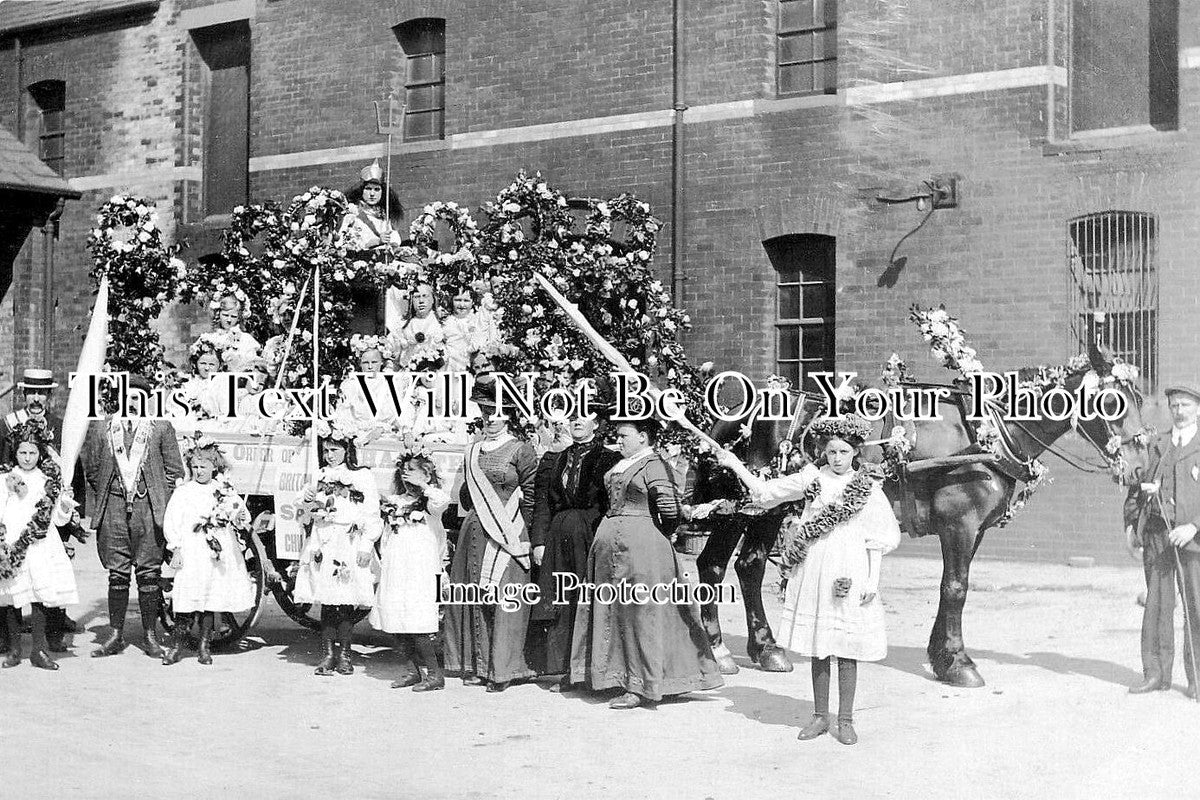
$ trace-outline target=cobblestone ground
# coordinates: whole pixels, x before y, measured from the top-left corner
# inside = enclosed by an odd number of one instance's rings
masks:
[[[492,695],[452,680],[445,691],[419,695],[387,688],[398,667],[384,640],[359,624],[356,674],[323,679],[312,675],[317,642],[271,605],[243,651],[218,655],[210,668],[189,660],[168,669],[133,648],[114,658],[95,660],[86,655],[105,630],[102,572],[93,554],[81,552],[77,564],[84,604],[72,612],[85,626],[56,674],[22,666],[2,672],[5,797],[423,797],[643,797],[738,798],[763,796],[870,797],[1183,797],[1195,791],[1192,770],[1200,707],[1181,696],[1182,666],[1177,664],[1177,691],[1130,697],[1125,687],[1138,679],[1139,568],[1083,568],[979,560],[966,616],[966,640],[988,683],[982,690],[953,690],[930,679],[923,649],[934,613],[940,563],[898,554],[884,559],[890,646],[888,660],[861,668],[856,723],[861,742],[848,748],[828,736],[800,743],[795,733],[812,712],[807,664],[790,674],[767,674],[748,666],[740,605],[722,609],[728,640],[744,667],[723,689],[647,709],[613,712],[599,698],[554,694],[535,684]]]

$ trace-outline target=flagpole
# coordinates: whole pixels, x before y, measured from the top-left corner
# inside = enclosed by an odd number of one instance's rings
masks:
[[[313,387],[316,392],[320,387],[319,360],[319,320],[321,307],[320,292],[320,269],[319,264],[315,264],[313,269],[312,280],[314,303],[314,311],[312,327],[312,353]],[[309,463],[309,470],[312,480],[316,480],[317,472],[319,465],[319,447],[316,424],[320,407],[319,396],[314,393],[312,404],[312,414],[310,430],[311,436]]]

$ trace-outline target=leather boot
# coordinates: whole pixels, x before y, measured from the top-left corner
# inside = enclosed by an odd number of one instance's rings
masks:
[[[319,676],[330,676],[336,674],[334,668],[336,661],[335,646],[332,637],[327,636],[323,638],[324,654],[324,658],[320,661],[315,670],[315,674]]]
[[[853,745],[857,743],[858,738],[853,726],[851,718],[839,716],[837,722],[837,727],[834,736],[839,742],[845,745]]]
[[[198,662],[202,665],[212,665],[212,658],[210,648],[214,624],[214,617],[212,612],[207,612],[202,615],[200,626],[200,636],[197,656]]]
[[[1170,681],[1164,681],[1159,677],[1155,676],[1146,678],[1142,683],[1129,687],[1128,692],[1131,694],[1144,694],[1159,690],[1165,690],[1170,688]]]
[[[340,650],[336,656],[334,669],[338,674],[345,675],[351,674],[355,671],[350,659],[351,651],[351,646],[349,637],[341,642]]]
[[[157,636],[157,624],[158,616],[161,605],[161,589],[157,586],[151,587],[139,587],[138,601],[141,619],[144,631],[144,643],[143,648],[147,655],[161,659],[165,652]]]
[[[622,710],[636,708],[645,704],[644,698],[637,694],[632,692],[625,692],[625,693],[611,700],[608,705],[610,709],[615,709]]]
[[[127,645],[123,637],[123,628],[114,628],[110,634],[109,638],[104,641],[99,648],[92,651],[92,657],[104,657],[118,654],[124,650]]]
[[[414,659],[414,644],[413,639],[419,636],[411,634],[397,634],[396,649],[401,661],[401,676],[390,685],[394,689],[412,686],[421,683],[422,677]]]
[[[52,671],[58,669],[58,665],[51,659],[46,651],[47,643],[46,629],[47,625],[47,611],[41,603],[33,603],[31,613],[31,621],[32,645],[30,659],[31,664],[35,667]]]
[[[11,668],[20,664],[21,660],[22,647],[19,612],[14,606],[0,607],[0,624],[4,629],[5,637],[4,646],[5,658],[0,665],[4,668]]]
[[[67,626],[68,618],[64,608],[49,608],[45,610],[47,615],[46,628],[47,650],[52,653],[64,653],[68,651],[64,641],[65,636],[68,631]]]
[[[827,715],[818,713],[814,713],[812,719],[801,730],[798,735],[798,739],[804,741],[813,739],[828,732],[830,726]]]
[[[30,655],[30,663],[35,667],[52,671],[59,670],[59,665],[50,658],[47,652],[43,649],[35,649]]]
[[[425,669],[425,678],[412,688],[414,692],[424,692],[444,689],[445,685],[444,673],[439,661],[440,641],[437,633],[423,635],[418,634],[414,637],[417,651],[420,659]]]

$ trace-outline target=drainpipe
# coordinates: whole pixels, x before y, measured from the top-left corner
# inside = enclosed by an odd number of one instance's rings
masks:
[[[15,86],[13,99],[14,103],[15,127],[17,138],[24,142],[25,124],[22,104],[24,77],[24,64],[21,40],[19,36],[13,36],[14,55],[16,63],[15,78]]]
[[[678,307],[683,305],[686,276],[683,253],[684,249],[685,187],[684,112],[687,108],[684,99],[686,60],[683,43],[683,25],[686,14],[686,0],[673,0],[672,36],[673,102],[672,147],[672,255],[671,280],[673,304]]]
[[[53,370],[53,345],[55,329],[55,245],[59,235],[60,220],[65,208],[65,199],[60,197],[42,229],[44,258],[42,312],[43,316],[42,367]]]

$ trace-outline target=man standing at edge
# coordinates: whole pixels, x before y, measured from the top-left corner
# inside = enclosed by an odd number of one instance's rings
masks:
[[[81,455],[87,490],[87,508],[96,522],[98,551],[103,566],[109,571],[108,604],[111,635],[92,655],[96,658],[117,654],[127,646],[123,634],[129,597],[131,572],[136,571],[139,608],[145,636],[145,653],[159,659],[163,652],[157,637],[157,619],[162,601],[160,573],[164,555],[163,521],[167,503],[184,470],[175,431],[169,421],[111,416],[105,420],[91,420]],[[142,376],[130,375],[129,389],[151,392],[150,383]]]
[[[1131,491],[1126,501],[1125,515],[1131,547],[1142,546],[1147,590],[1141,637],[1144,682],[1129,688],[1130,693],[1138,694],[1170,689],[1174,655],[1174,617],[1177,563],[1182,569],[1181,580],[1188,624],[1184,634],[1184,664],[1188,682],[1187,697],[1196,698],[1197,684],[1193,661],[1200,631],[1200,542],[1195,541],[1200,525],[1200,438],[1197,434],[1197,421],[1200,416],[1200,389],[1187,385],[1172,386],[1165,391],[1173,422],[1172,430],[1156,437],[1149,445],[1148,481],[1141,484],[1140,492]]]

